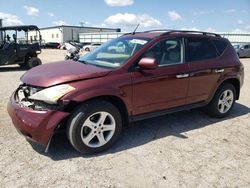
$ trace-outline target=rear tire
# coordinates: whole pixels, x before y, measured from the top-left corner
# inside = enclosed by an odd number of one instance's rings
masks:
[[[228,83],[224,83],[223,85],[219,87],[219,88],[216,92],[211,102],[208,104],[207,109],[208,113],[212,116],[219,118],[222,118],[228,115],[231,111],[234,105],[236,97],[236,90],[235,88],[232,84]]]
[[[70,142],[74,148],[83,154],[94,154],[99,153],[105,150],[114,144],[118,138],[122,130],[122,122],[121,115],[116,107],[112,104],[106,101],[100,100],[94,100],[86,103],[78,107],[72,114],[68,121],[67,126],[67,135]]]
[[[26,66],[29,70],[30,69],[34,67],[38,66],[42,64],[41,60],[37,57],[33,57],[31,58],[30,58],[26,64]]]

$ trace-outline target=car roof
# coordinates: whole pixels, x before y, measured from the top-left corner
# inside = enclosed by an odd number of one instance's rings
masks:
[[[138,32],[128,33],[124,35],[130,36],[134,36],[141,37],[150,38],[152,39],[156,37],[167,36],[173,35],[174,36],[189,36],[212,37],[221,38],[221,36],[219,34],[207,32],[199,31],[174,30],[148,30],[150,31]]]
[[[33,30],[39,30],[39,28],[37,26],[33,25],[22,25],[18,26],[12,26],[0,27],[0,31],[13,30],[21,31],[22,30],[26,32],[26,31]]]

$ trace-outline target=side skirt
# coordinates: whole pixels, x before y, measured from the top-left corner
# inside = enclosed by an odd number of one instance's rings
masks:
[[[200,102],[191,104],[190,104],[178,107],[170,108],[171,109],[164,110],[153,112],[142,114],[131,116],[130,117],[130,122],[134,122],[139,121],[146,119],[148,119],[169,114],[182,111],[189,110],[195,108],[203,107],[207,105],[207,102],[203,101]]]

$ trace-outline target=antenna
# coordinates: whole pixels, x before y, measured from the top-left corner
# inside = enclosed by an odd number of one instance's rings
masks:
[[[136,31],[140,25],[140,23],[138,23],[132,34],[134,35]]]

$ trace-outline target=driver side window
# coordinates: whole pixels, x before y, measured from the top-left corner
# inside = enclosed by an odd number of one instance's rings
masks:
[[[148,57],[156,59],[157,62],[159,67],[166,66],[183,63],[183,45],[182,40],[181,38],[178,38],[174,39],[169,39],[162,41],[158,43],[146,52],[143,56],[144,57]]]

